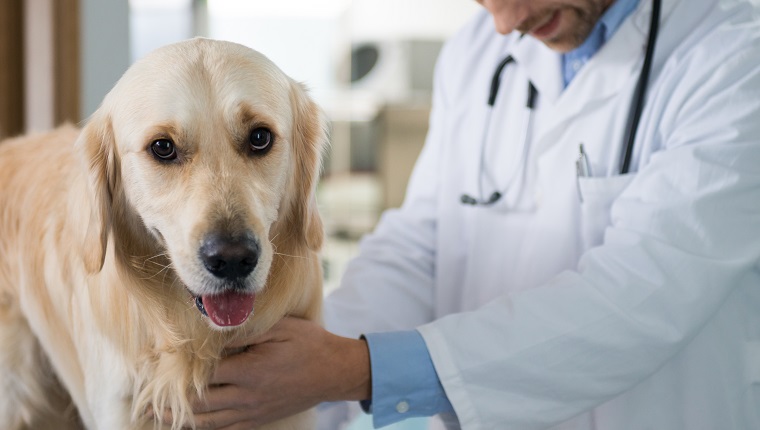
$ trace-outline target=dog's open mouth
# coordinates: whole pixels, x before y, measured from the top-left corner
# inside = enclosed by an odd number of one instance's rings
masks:
[[[195,301],[196,305],[201,313],[209,318],[216,325],[222,327],[231,327],[243,324],[252,313],[255,300],[255,293],[244,293],[233,291],[229,291],[220,294],[196,296]]]

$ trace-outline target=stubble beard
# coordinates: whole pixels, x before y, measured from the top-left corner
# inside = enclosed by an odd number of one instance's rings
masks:
[[[542,41],[551,49],[563,53],[571,51],[577,48],[587,39],[594,27],[601,17],[606,8],[599,2],[590,1],[581,6],[569,6],[559,13],[567,14],[562,19],[571,21],[562,23],[564,29],[552,39]],[[519,31],[524,32],[532,30],[537,23],[538,19],[524,25]],[[554,13],[553,9],[535,15],[541,19]],[[570,16],[566,16],[569,12]]]

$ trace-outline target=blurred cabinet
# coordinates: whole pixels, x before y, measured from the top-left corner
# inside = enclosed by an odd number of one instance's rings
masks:
[[[23,111],[24,107],[23,100],[23,63],[22,34],[23,5],[22,0],[3,0],[0,4],[0,66],[0,106],[0,138],[15,135],[22,132],[24,125]]]
[[[427,133],[430,108],[429,104],[399,104],[397,105],[387,105],[381,109],[378,119],[378,145],[377,149],[378,163],[378,173],[383,193],[382,209],[398,207],[403,203],[408,181],[417,158],[421,151]]]
[[[79,28],[80,0],[2,0],[0,4],[0,89],[0,136],[11,136],[27,131],[48,129],[66,121],[79,122],[80,90],[80,33]]]
[[[24,56],[24,119],[26,131],[48,130],[64,122],[78,122],[80,118],[80,33],[79,28],[80,0],[24,0],[23,38]]]

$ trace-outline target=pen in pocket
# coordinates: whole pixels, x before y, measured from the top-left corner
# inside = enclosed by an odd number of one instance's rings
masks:
[[[591,169],[587,155],[584,149],[583,143],[579,143],[579,155],[576,161],[577,183],[579,198],[581,203],[583,203],[583,195],[580,184],[580,178],[592,177]]]
[[[579,143],[579,156],[576,162],[577,177],[591,177],[592,175],[591,169],[586,152],[585,153],[583,143]]]

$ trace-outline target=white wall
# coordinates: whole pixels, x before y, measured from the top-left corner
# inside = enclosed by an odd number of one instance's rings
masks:
[[[353,0],[350,10],[350,30],[353,38],[358,39],[394,40],[403,39],[446,39],[481,7],[475,0]]]
[[[191,0],[130,0],[130,29],[131,61],[133,62],[159,47],[197,36]]]
[[[351,2],[344,0],[324,0],[317,2],[310,0],[208,0],[208,33],[211,38],[229,40],[246,45],[264,54],[287,74],[296,80],[306,82],[313,96],[320,102],[325,102],[336,86],[339,65],[336,56],[336,47],[346,35],[342,20]]]
[[[129,16],[129,7],[128,2],[121,0],[82,0],[81,5],[81,71],[82,75],[81,84],[82,97],[81,102],[81,112],[82,118],[87,118],[96,110],[104,97],[130,65]]]

